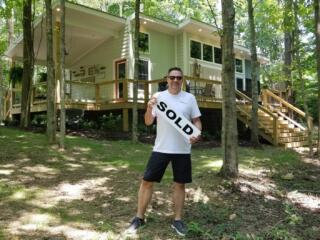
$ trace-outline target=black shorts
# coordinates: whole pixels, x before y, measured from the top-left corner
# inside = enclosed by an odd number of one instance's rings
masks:
[[[181,183],[192,183],[191,170],[191,154],[172,154],[156,152],[152,152],[147,165],[144,175],[143,180],[151,182],[160,182],[164,174],[169,162],[171,162],[172,166],[174,182]]]

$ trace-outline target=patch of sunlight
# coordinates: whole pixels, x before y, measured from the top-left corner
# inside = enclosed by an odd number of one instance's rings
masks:
[[[60,162],[58,161],[60,160],[56,157],[52,157],[48,159],[47,162],[52,163]]]
[[[109,172],[117,170],[117,168],[113,167],[108,167],[110,166],[106,167],[101,167],[100,169],[105,172]]]
[[[130,202],[130,198],[128,197],[119,197],[115,199],[117,199],[117,200],[125,202]]]
[[[53,175],[57,174],[59,172],[56,169],[47,167],[41,164],[36,164],[38,165],[31,166],[27,166],[22,168],[23,173],[24,172],[39,173],[43,173]]]
[[[62,156],[64,160],[71,161],[77,161],[77,159],[73,157],[65,155]]]
[[[112,194],[111,190],[106,186],[106,182],[111,178],[104,177],[102,178],[98,178],[83,180],[77,183],[73,184],[66,182],[60,184],[53,189],[43,191],[37,194],[37,196],[28,202],[38,207],[49,208],[53,207],[61,202],[70,202],[75,200],[92,201],[98,193],[106,195]]]
[[[276,186],[273,182],[269,181],[260,181],[258,180],[256,181],[253,179],[248,180],[240,178],[236,181],[238,182],[240,187],[240,191],[244,192],[248,192],[259,193],[259,194],[264,193],[269,193],[275,191],[276,187]]]
[[[21,163],[25,163],[30,161],[32,159],[25,157],[17,160],[19,161],[17,162]]]
[[[200,158],[205,159],[209,158],[209,156],[201,155]]]
[[[25,138],[25,135],[21,134],[23,135],[18,135],[17,138]]]
[[[319,211],[320,209],[320,197],[315,195],[307,194],[296,191],[292,191],[287,193],[287,198],[292,202],[296,204],[298,204],[304,207],[313,211]]]
[[[223,162],[222,160],[218,160],[214,161],[211,161],[208,163],[204,165],[204,167],[213,168],[220,168],[222,166]]]
[[[19,200],[26,199],[27,195],[26,191],[22,189],[20,190],[19,190],[12,194],[10,198],[13,200]]]
[[[12,168],[17,166],[14,164],[2,164],[1,167],[4,168]]]
[[[51,235],[64,235],[67,239],[72,240],[85,240],[92,239],[96,240],[111,239],[119,239],[119,235],[111,231],[105,232],[101,232],[90,229],[93,228],[91,224],[87,224],[79,225],[79,227],[69,226],[73,224],[67,225],[61,225],[59,219],[56,218],[48,214],[28,213],[24,213],[22,217],[15,221],[10,223],[8,229],[11,234],[17,234],[15,235],[24,234],[32,234],[38,231],[43,231],[48,233]]]
[[[199,202],[206,203],[210,200],[208,196],[201,190],[203,189],[199,187],[196,189],[192,188],[186,189],[186,198],[193,201],[194,202],[198,203]]]
[[[91,148],[85,147],[73,147],[73,150],[75,150],[83,152],[87,152],[91,151]]]
[[[77,136],[67,135],[66,138],[69,139],[77,139]]]
[[[271,170],[270,169],[256,168],[258,169],[247,168],[244,166],[240,166],[242,167],[239,167],[240,172],[244,174],[245,175],[257,176],[258,177],[265,176],[269,174],[271,174]]]
[[[14,171],[15,170],[1,169],[0,170],[0,175],[11,175]]]
[[[19,234],[19,232],[24,231],[30,231],[45,230],[49,225],[58,224],[59,220],[55,217],[49,214],[45,214],[35,213],[26,212],[22,214],[22,215],[19,219],[14,221],[9,224],[8,228],[11,233],[15,234]]]
[[[63,234],[67,239],[74,240],[86,240],[90,239],[94,240],[115,239],[119,239],[118,235],[111,231],[105,232],[100,232],[92,230],[86,229],[81,229],[75,228],[67,225],[63,225],[61,226],[51,227],[45,230],[52,234]]]
[[[80,164],[70,163],[66,163],[65,165],[70,167],[74,169],[78,169],[82,167],[82,165]]]

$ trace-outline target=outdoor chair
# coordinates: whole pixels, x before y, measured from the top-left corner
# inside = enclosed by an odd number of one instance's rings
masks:
[[[213,84],[209,83],[206,83],[206,84],[203,90],[202,95],[204,97],[209,97],[214,98],[215,96],[215,91],[213,87]]]

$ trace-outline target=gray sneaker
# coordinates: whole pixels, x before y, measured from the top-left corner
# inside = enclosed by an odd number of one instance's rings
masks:
[[[138,218],[139,217],[134,217],[130,224],[130,226],[126,229],[125,233],[128,234],[135,234],[139,228],[145,225],[145,223],[144,219]]]
[[[187,232],[187,228],[185,224],[180,220],[174,220],[171,226],[180,236],[185,236]]]

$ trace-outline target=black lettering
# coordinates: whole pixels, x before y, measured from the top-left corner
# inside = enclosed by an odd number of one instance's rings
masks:
[[[176,118],[176,114],[173,110],[169,109],[166,113],[167,117],[172,120]],[[170,117],[170,113],[172,113],[171,115]]]
[[[181,124],[180,126],[179,123],[182,119],[180,118],[182,117],[178,117],[176,121],[175,122],[176,125],[180,128],[182,128]]]
[[[188,124],[182,129],[187,135],[191,135],[193,132],[193,130],[189,124]]]
[[[160,111],[164,112],[167,107],[166,103],[165,103],[161,101],[157,106],[157,107]]]

